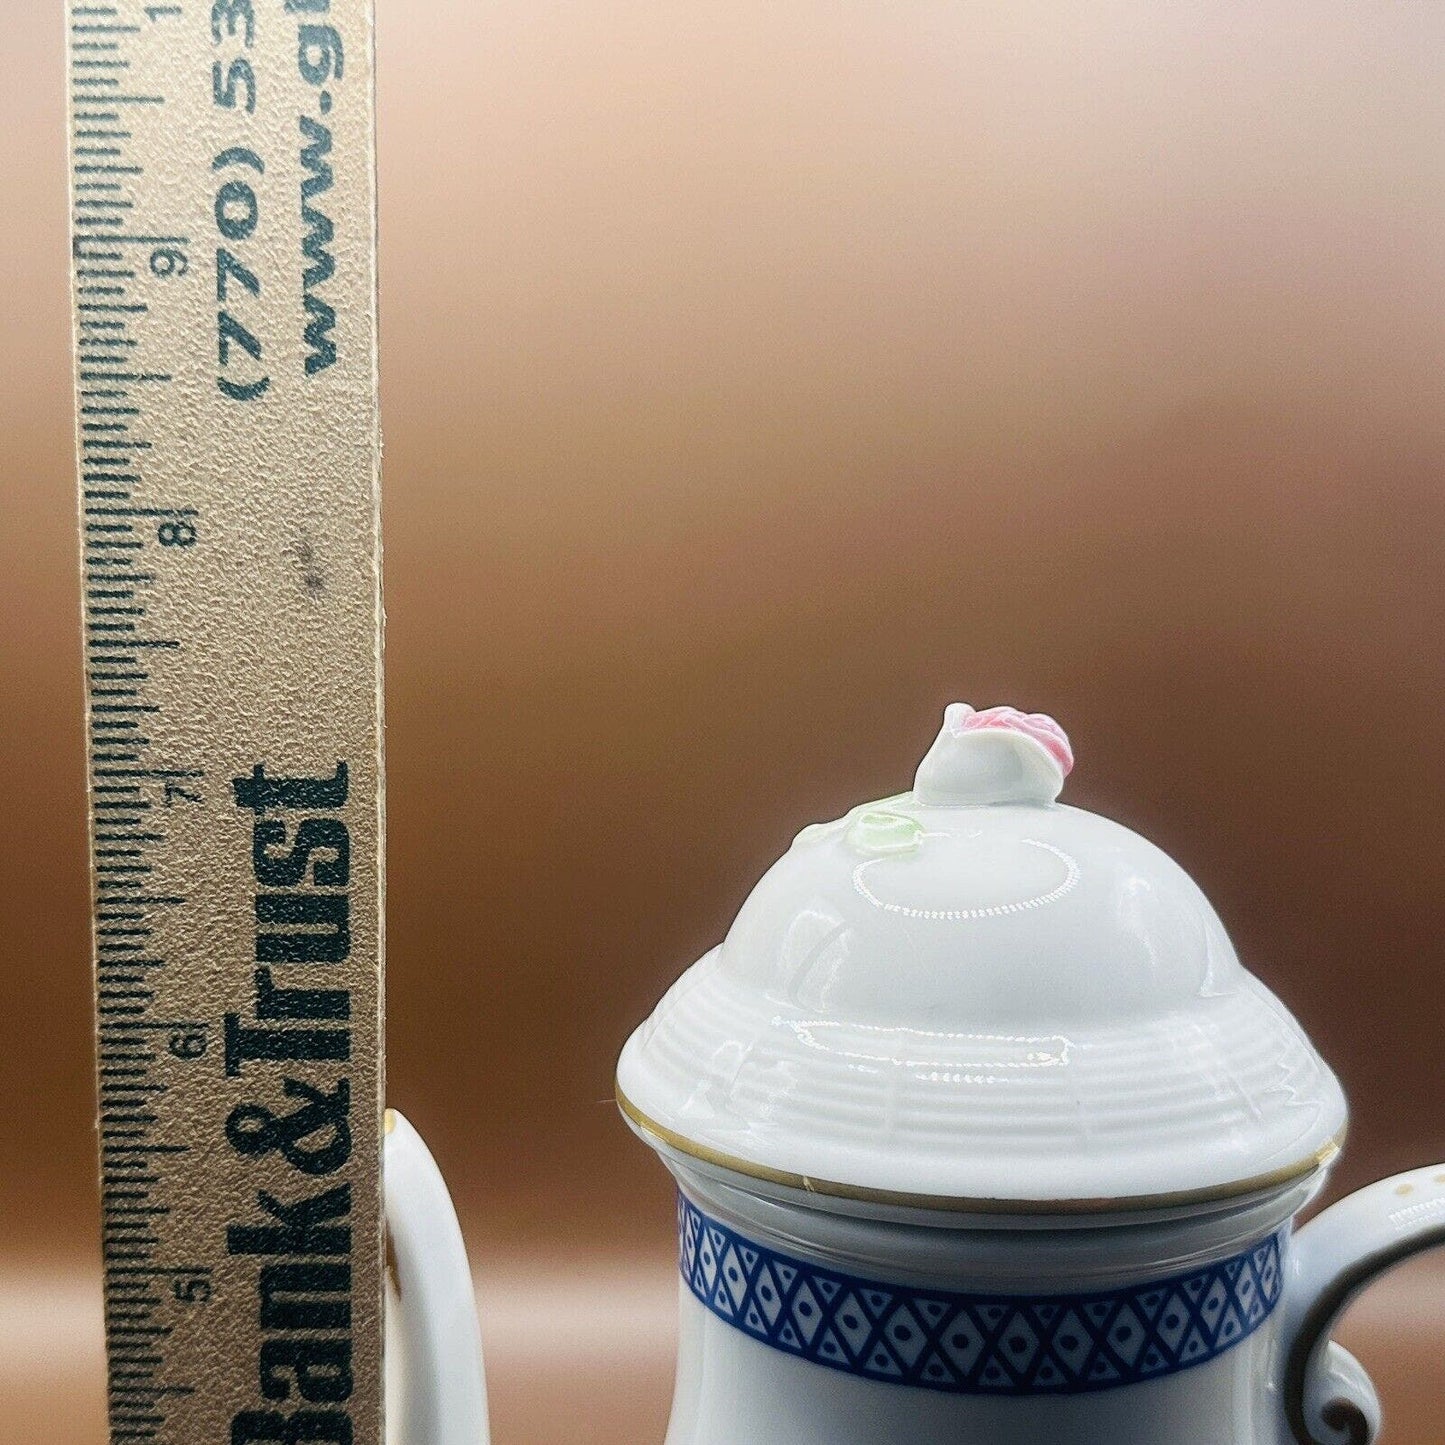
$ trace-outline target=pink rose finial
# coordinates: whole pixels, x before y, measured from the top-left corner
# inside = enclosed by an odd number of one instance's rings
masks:
[[[1055,720],[1043,713],[1028,713],[1005,705],[979,711],[962,702],[946,708],[943,728],[918,771],[914,792],[921,802],[958,805],[1006,803],[1050,803],[1056,798],[1075,761],[1067,735]]]
[[[1027,713],[1010,706],[998,706],[976,712],[966,704],[954,705],[969,710],[957,725],[958,732],[997,728],[1013,730],[1031,738],[1045,748],[1058,764],[1065,778],[1072,771],[1074,760],[1070,742],[1063,728],[1049,715],[1041,713]]]

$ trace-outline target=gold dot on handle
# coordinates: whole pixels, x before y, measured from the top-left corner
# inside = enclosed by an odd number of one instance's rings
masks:
[[[1410,1194],[1414,1191],[1414,1186],[1408,1183],[1404,1183],[1396,1187],[1395,1193],[1399,1196],[1405,1196]]]

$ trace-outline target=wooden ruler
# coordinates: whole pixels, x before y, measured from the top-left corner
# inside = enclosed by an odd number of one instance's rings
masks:
[[[370,0],[100,0],[67,6],[77,420],[93,865],[103,1227],[111,1440],[189,1445],[309,1442],[355,1445],[381,1440],[382,802],[372,23]]]

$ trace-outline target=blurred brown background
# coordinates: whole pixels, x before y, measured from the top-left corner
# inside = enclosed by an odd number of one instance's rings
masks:
[[[1106,0],[704,3],[380,0],[380,134],[388,633],[391,1098],[426,1132],[456,1191],[488,1299],[498,1441],[660,1439],[668,1388],[670,1214],[665,1176],[621,1127],[609,1102],[615,1050],[667,981],[719,936],[752,882],[801,824],[905,785],[948,699],[1056,712],[1080,755],[1069,797],[1128,821],[1174,852],[1212,895],[1243,955],[1298,1014],[1341,1075],[1354,1105],[1353,1139],[1333,1189],[1445,1153],[1441,1034],[1445,464],[1445,13],[1435,1],[1256,0],[1249,6]],[[73,503],[60,9],[6,0],[0,100],[6,204],[0,211],[0,635],[6,1005],[0,1023],[0,1082],[12,1122],[0,1137],[0,1442],[101,1438],[81,696]],[[1445,1314],[1445,1276],[1417,1265],[1362,1311],[1351,1338],[1381,1378],[1397,1441],[1444,1440],[1420,1327]],[[625,1330],[597,1301],[637,1258]],[[561,1336],[528,1300],[573,1313]],[[583,1355],[565,1380],[557,1340]]]

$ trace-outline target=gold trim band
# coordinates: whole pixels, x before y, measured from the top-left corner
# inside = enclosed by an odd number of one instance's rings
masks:
[[[618,1084],[614,1092],[620,1112],[644,1135],[687,1156],[747,1177],[815,1195],[888,1206],[973,1214],[1081,1215],[1168,1209],[1223,1202],[1293,1183],[1321,1169],[1339,1154],[1346,1134],[1344,1129],[1312,1155],[1295,1164],[1229,1184],[1202,1189],[1120,1197],[1053,1200],[960,1197],[882,1190],[811,1177],[762,1165],[700,1144],[654,1121],[628,1099]]]

